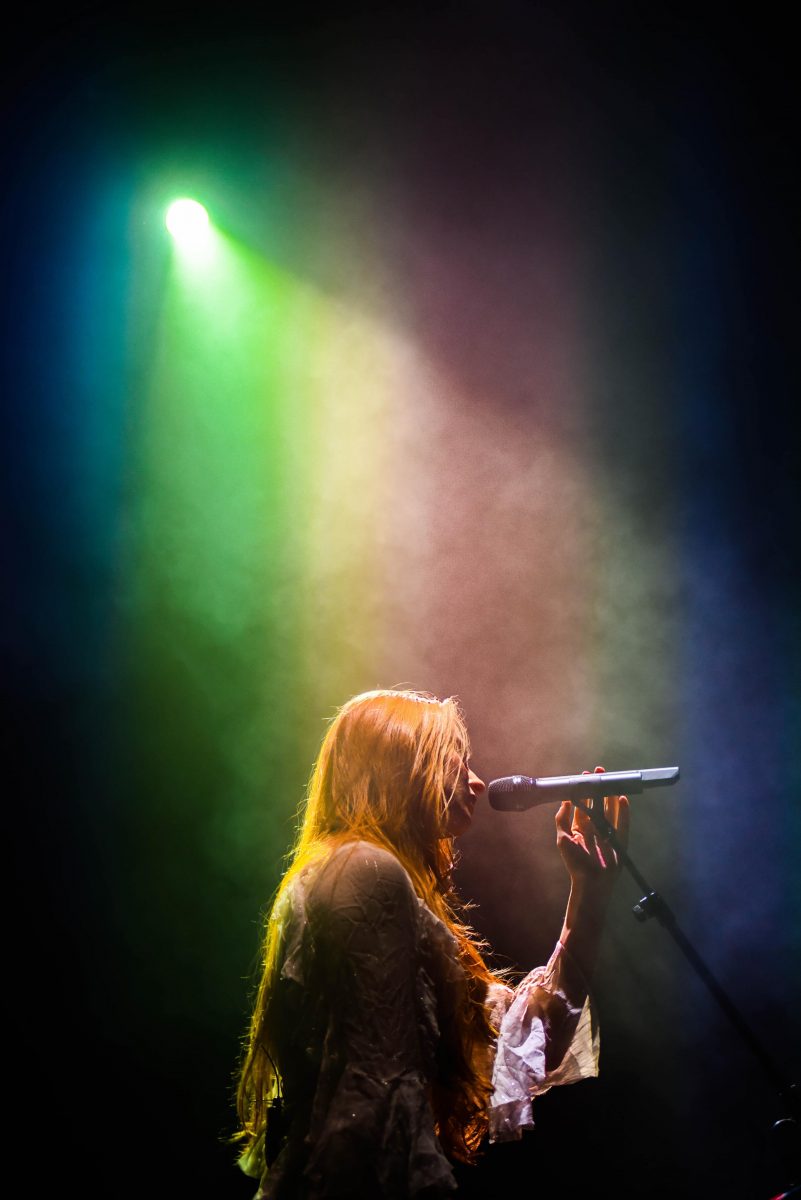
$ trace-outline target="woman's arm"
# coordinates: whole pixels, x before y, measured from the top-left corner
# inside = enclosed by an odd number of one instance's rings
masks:
[[[559,942],[547,965],[531,972],[513,992],[495,1000],[505,1011],[498,1023],[500,1031],[496,1050],[490,1118],[490,1140],[518,1139],[523,1129],[533,1125],[531,1099],[554,1086],[597,1075],[599,1046],[597,1028],[589,998],[589,985],[595,967],[606,911],[621,866],[611,848],[597,837],[590,816],[577,809],[571,821],[570,802],[565,802],[556,814],[557,844],[571,880],[571,889]],[[605,798],[605,815],[625,848],[628,831],[628,802],[623,796]]]
[[[621,867],[617,854],[607,841],[602,840],[588,813],[576,808],[571,821],[571,803],[565,800],[556,814],[557,846],[570,877],[571,887],[559,943],[568,953],[560,957],[560,986],[575,1004],[584,1001],[595,968],[608,904]],[[612,796],[604,798],[604,815],[615,831],[623,850],[628,845],[629,805],[626,796]],[[596,773],[603,773],[604,767],[596,767]]]

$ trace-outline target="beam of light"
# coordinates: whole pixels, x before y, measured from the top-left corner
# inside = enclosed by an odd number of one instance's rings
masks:
[[[373,320],[211,227],[213,258],[198,274],[194,255],[172,254],[163,277],[143,279],[132,292],[159,316],[140,351],[137,438],[130,451],[130,552],[125,570],[132,623],[127,635],[150,746],[154,695],[173,685],[181,697],[172,734],[196,745],[207,740],[201,728],[225,728],[190,791],[215,828],[208,850],[226,871],[235,839],[247,850],[251,822],[270,843],[276,811],[263,801],[274,778],[278,805],[298,793],[319,732],[319,714],[348,693],[362,690],[380,633],[373,593],[354,582],[376,576],[371,556],[390,497],[382,492],[390,382],[399,376],[396,341]],[[294,688],[314,691],[308,706],[311,734],[298,758],[304,770],[292,780],[301,720],[286,700]],[[233,817],[217,799],[235,785],[241,801]],[[210,652],[215,660],[200,688],[189,680]],[[178,649],[182,667],[163,659],[164,638]],[[167,739],[162,745],[168,764],[179,759]]]

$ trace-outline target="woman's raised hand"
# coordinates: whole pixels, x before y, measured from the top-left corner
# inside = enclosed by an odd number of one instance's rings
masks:
[[[556,814],[557,846],[574,887],[605,891],[613,886],[621,867],[617,853],[594,825],[589,814],[578,808],[574,810],[571,821],[571,802],[566,800],[560,806]],[[626,796],[606,796],[603,801],[605,818],[614,829],[621,847],[625,850],[628,842],[629,820],[629,803]],[[603,773],[605,768],[597,766],[594,772]]]

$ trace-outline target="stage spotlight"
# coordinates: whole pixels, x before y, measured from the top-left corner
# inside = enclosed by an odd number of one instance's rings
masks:
[[[207,248],[210,232],[208,211],[198,202],[188,198],[180,198],[170,204],[166,216],[166,227],[180,247],[190,252],[198,252]]]

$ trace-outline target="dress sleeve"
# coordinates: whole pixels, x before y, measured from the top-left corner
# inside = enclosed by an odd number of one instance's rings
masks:
[[[588,993],[581,1004],[569,997],[564,978],[566,964],[570,962],[566,948],[558,943],[548,964],[533,971],[514,989],[492,987],[488,1000],[494,1023],[499,1030],[492,1079],[493,1089],[489,1112],[490,1141],[519,1140],[522,1130],[533,1126],[532,1099],[556,1085],[572,1083],[598,1074],[599,1040],[596,1016]],[[573,978],[577,970],[574,959],[571,965]]]
[[[308,1200],[331,1197],[439,1200],[455,1191],[454,1175],[437,1138],[428,1093],[428,1073],[417,1018],[419,904],[407,873],[392,854],[364,842],[341,850],[321,872],[309,897],[308,914],[318,965],[332,985],[334,1017],[324,1048],[323,1073],[331,1072],[331,1086],[319,1090],[326,1102],[314,1106],[308,1139],[309,1156],[304,1173]]]

